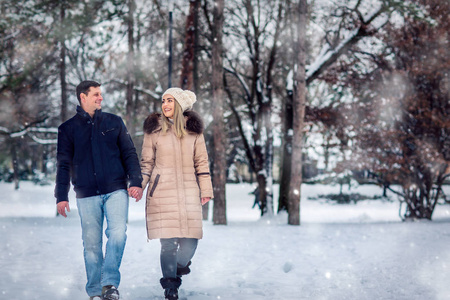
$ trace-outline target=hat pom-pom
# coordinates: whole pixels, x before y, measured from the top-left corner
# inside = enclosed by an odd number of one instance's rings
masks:
[[[184,91],[189,98],[190,102],[190,107],[192,108],[193,105],[197,100],[195,93],[189,90],[184,90]]]

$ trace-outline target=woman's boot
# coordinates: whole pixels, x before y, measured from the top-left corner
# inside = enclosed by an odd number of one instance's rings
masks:
[[[180,287],[181,283],[181,278],[177,277],[178,278],[161,278],[160,281],[161,286],[165,289],[164,295],[166,300],[178,300],[178,288]]]
[[[184,267],[178,264],[177,265],[177,276],[180,277],[184,275],[185,275],[189,274],[191,270],[190,270],[189,266],[191,265],[191,261],[190,260],[186,266],[184,266]]]

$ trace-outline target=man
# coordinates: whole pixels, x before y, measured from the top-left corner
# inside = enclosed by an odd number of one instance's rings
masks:
[[[76,194],[78,210],[81,222],[85,265],[87,277],[86,291],[91,300],[110,299],[119,299],[119,293],[117,289],[120,281],[120,274],[119,270],[126,241],[126,223],[128,212],[128,193],[138,200],[142,197],[141,178],[140,166],[134,145],[121,118],[112,114],[101,112],[101,104],[103,100],[99,83],[92,81],[82,81],[76,88],[77,97],[80,104],[77,108],[77,114],[59,127],[58,132],[57,159],[57,169],[55,195],[57,202],[57,212],[67,218],[66,211],[70,212],[68,196],[71,180]],[[103,224],[105,217],[107,222],[107,227],[105,232],[107,239],[105,256],[102,248]]]

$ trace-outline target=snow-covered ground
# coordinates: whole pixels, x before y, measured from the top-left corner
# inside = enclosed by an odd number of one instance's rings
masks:
[[[285,213],[269,219],[259,219],[259,210],[251,208],[253,203],[252,186],[247,184],[227,185],[228,226],[214,226],[210,220],[204,223],[204,237],[193,260],[192,273],[184,277],[180,295],[188,300],[329,299],[337,300],[344,299],[450,299],[450,205],[437,207],[432,221],[402,223],[398,215],[399,203],[379,200],[363,201],[356,204],[338,205],[321,200],[307,200],[307,197],[330,192],[337,192],[338,188],[320,185],[306,185],[302,186],[301,226],[287,226]],[[74,201],[68,218],[56,217],[52,186],[37,186],[29,182],[21,182],[21,189],[14,192],[12,184],[0,183],[0,299],[89,299],[84,291],[85,279],[79,218]],[[162,299],[163,291],[160,286],[159,240],[147,242],[144,219],[144,201],[136,203],[132,199],[130,206],[127,247],[123,259],[120,291],[124,300]],[[352,191],[367,195],[381,194],[381,190],[374,186],[361,186]]]

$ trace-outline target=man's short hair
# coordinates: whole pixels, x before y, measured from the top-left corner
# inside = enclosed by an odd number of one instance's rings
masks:
[[[76,88],[77,99],[81,105],[81,98],[80,94],[83,93],[87,95],[91,87],[97,87],[101,86],[101,84],[95,81],[88,80],[82,81]]]

